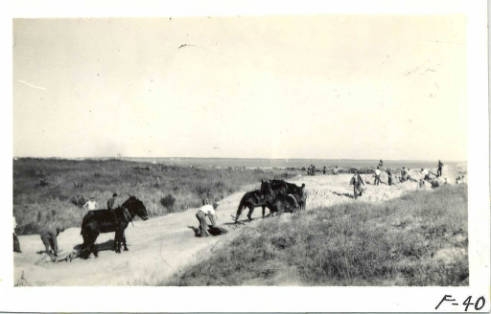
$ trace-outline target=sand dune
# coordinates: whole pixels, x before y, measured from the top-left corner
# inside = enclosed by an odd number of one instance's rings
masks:
[[[74,286],[151,285],[164,281],[167,277],[179,271],[184,266],[199,260],[208,254],[218,245],[225,243],[235,235],[238,227],[227,224],[223,225],[232,232],[218,237],[195,238],[192,230],[188,226],[196,225],[195,208],[184,212],[176,213],[143,221],[138,220],[128,227],[126,233],[130,251],[118,254],[110,250],[101,251],[98,259],[92,256],[89,260],[76,259],[69,263],[61,262],[53,263],[37,252],[44,248],[38,235],[19,236],[23,253],[14,255],[14,284],[24,274],[24,285]],[[398,197],[406,192],[418,189],[417,183],[411,182],[390,186],[384,185],[374,186],[367,183],[367,189],[363,196],[357,200],[351,198],[352,188],[349,184],[350,175],[298,177],[290,181],[300,184],[305,182],[308,195],[307,210],[321,206],[330,206],[338,203],[360,201],[379,202]],[[231,195],[221,201],[218,211],[220,224],[230,223],[241,197],[245,191],[258,188],[258,184],[254,186],[246,186],[243,191]],[[59,247],[67,252],[82,241],[79,228],[70,228],[59,235]],[[113,240],[114,234],[101,234],[96,242],[111,247],[109,240]],[[262,212],[259,207],[252,217],[259,218]],[[260,219],[257,219],[247,225],[253,227]],[[373,183],[372,178],[368,175],[364,178]],[[244,219],[247,213],[242,213]],[[429,189],[428,184],[424,189]]]

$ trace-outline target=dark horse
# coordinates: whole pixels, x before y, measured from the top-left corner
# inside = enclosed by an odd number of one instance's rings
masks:
[[[265,218],[265,207],[267,206],[266,201],[263,195],[260,190],[253,190],[255,191],[246,192],[242,198],[239,204],[235,218],[235,222],[237,222],[244,208],[249,208],[249,211],[247,215],[248,219],[251,220],[253,211],[255,207],[262,206],[262,217]]]
[[[121,243],[124,247],[124,251],[128,250],[124,233],[126,228],[136,215],[144,220],[148,220],[148,214],[143,202],[131,195],[121,206],[113,210],[94,210],[90,211],[84,216],[81,229],[81,233],[84,241],[82,245],[81,253],[81,257],[88,258],[92,252],[97,257],[98,255],[95,242],[100,233],[115,232],[114,248],[117,253],[121,253]]]
[[[305,209],[306,205],[307,194],[305,192],[305,183],[300,186],[287,182],[283,180],[261,180],[261,192],[265,197],[267,203],[278,203],[277,200],[281,203],[286,202],[295,207],[301,209]],[[296,200],[293,202],[292,196]]]

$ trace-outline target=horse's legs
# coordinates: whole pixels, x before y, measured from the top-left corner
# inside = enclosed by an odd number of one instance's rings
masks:
[[[253,205],[249,205],[249,210],[248,215],[247,213],[248,220],[252,220],[252,214],[254,210],[254,206]]]
[[[95,244],[97,238],[99,234],[99,232],[95,231],[94,230],[94,234],[91,235],[90,242],[90,246],[89,255],[90,257],[90,253],[93,253],[96,258],[98,257],[98,253],[97,248]]]
[[[113,249],[116,253],[118,246],[118,235],[116,230],[113,243]]]
[[[242,212],[244,206],[241,204],[240,204],[237,210],[235,218],[235,222],[237,222]]]
[[[91,251],[97,259],[98,256],[98,252],[95,244],[94,242],[91,246]]]
[[[84,258],[84,259],[88,258],[90,254],[89,247],[89,239],[88,235],[84,232],[82,232],[83,242],[83,243],[80,250],[80,257]]]
[[[127,243],[126,242],[126,238],[124,233],[124,229],[122,232],[122,239],[124,250],[124,251],[128,251]]]
[[[120,253],[121,251],[121,232],[118,230],[116,230],[115,235],[115,242],[114,240],[115,251],[116,253]]]
[[[262,205],[262,218],[266,217],[265,216],[265,205]]]

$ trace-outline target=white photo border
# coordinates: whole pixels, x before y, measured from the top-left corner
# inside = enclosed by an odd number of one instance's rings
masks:
[[[16,1],[3,6],[1,24],[3,70],[1,78],[4,104],[0,107],[2,111],[2,199],[5,207],[0,211],[1,223],[0,249],[3,253],[0,259],[0,311],[54,312],[81,311],[166,312],[220,312],[224,311],[247,312],[267,311],[280,312],[399,312],[431,312],[444,295],[450,295],[461,302],[469,296],[486,298],[486,305],[481,311],[489,311],[490,293],[489,249],[490,245],[489,154],[487,35],[487,7],[485,1],[381,1],[283,1],[279,2],[251,1],[79,1],[75,2],[59,1]],[[207,16],[325,14],[340,14],[462,14],[467,17],[468,121],[469,243],[470,275],[468,287],[60,287],[14,288],[11,224],[12,206],[12,129],[12,18],[103,17]],[[446,312],[463,311],[462,307],[447,307],[440,310]]]

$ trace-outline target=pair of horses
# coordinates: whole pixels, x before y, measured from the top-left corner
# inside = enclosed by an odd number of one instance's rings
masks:
[[[305,209],[306,201],[307,196],[305,192],[305,183],[300,186],[281,180],[262,180],[260,189],[245,193],[239,204],[235,218],[235,222],[237,222],[244,208],[250,208],[247,216],[250,221],[255,207],[262,207],[262,217],[265,218],[265,207],[269,208],[270,212],[269,215],[276,214],[274,213],[280,214],[284,212],[292,212],[298,209]]]
[[[96,258],[98,255],[97,249],[95,243],[98,236],[101,233],[115,232],[114,247],[116,253],[121,253],[121,246],[123,246],[125,251],[128,250],[124,232],[129,223],[132,221],[135,216],[139,216],[143,220],[148,220],[148,215],[147,211],[142,201],[131,195],[120,207],[112,210],[102,209],[89,211],[84,217],[82,222],[81,233],[84,241],[81,247],[80,253],[79,255],[84,258],[88,258],[92,252]]]

